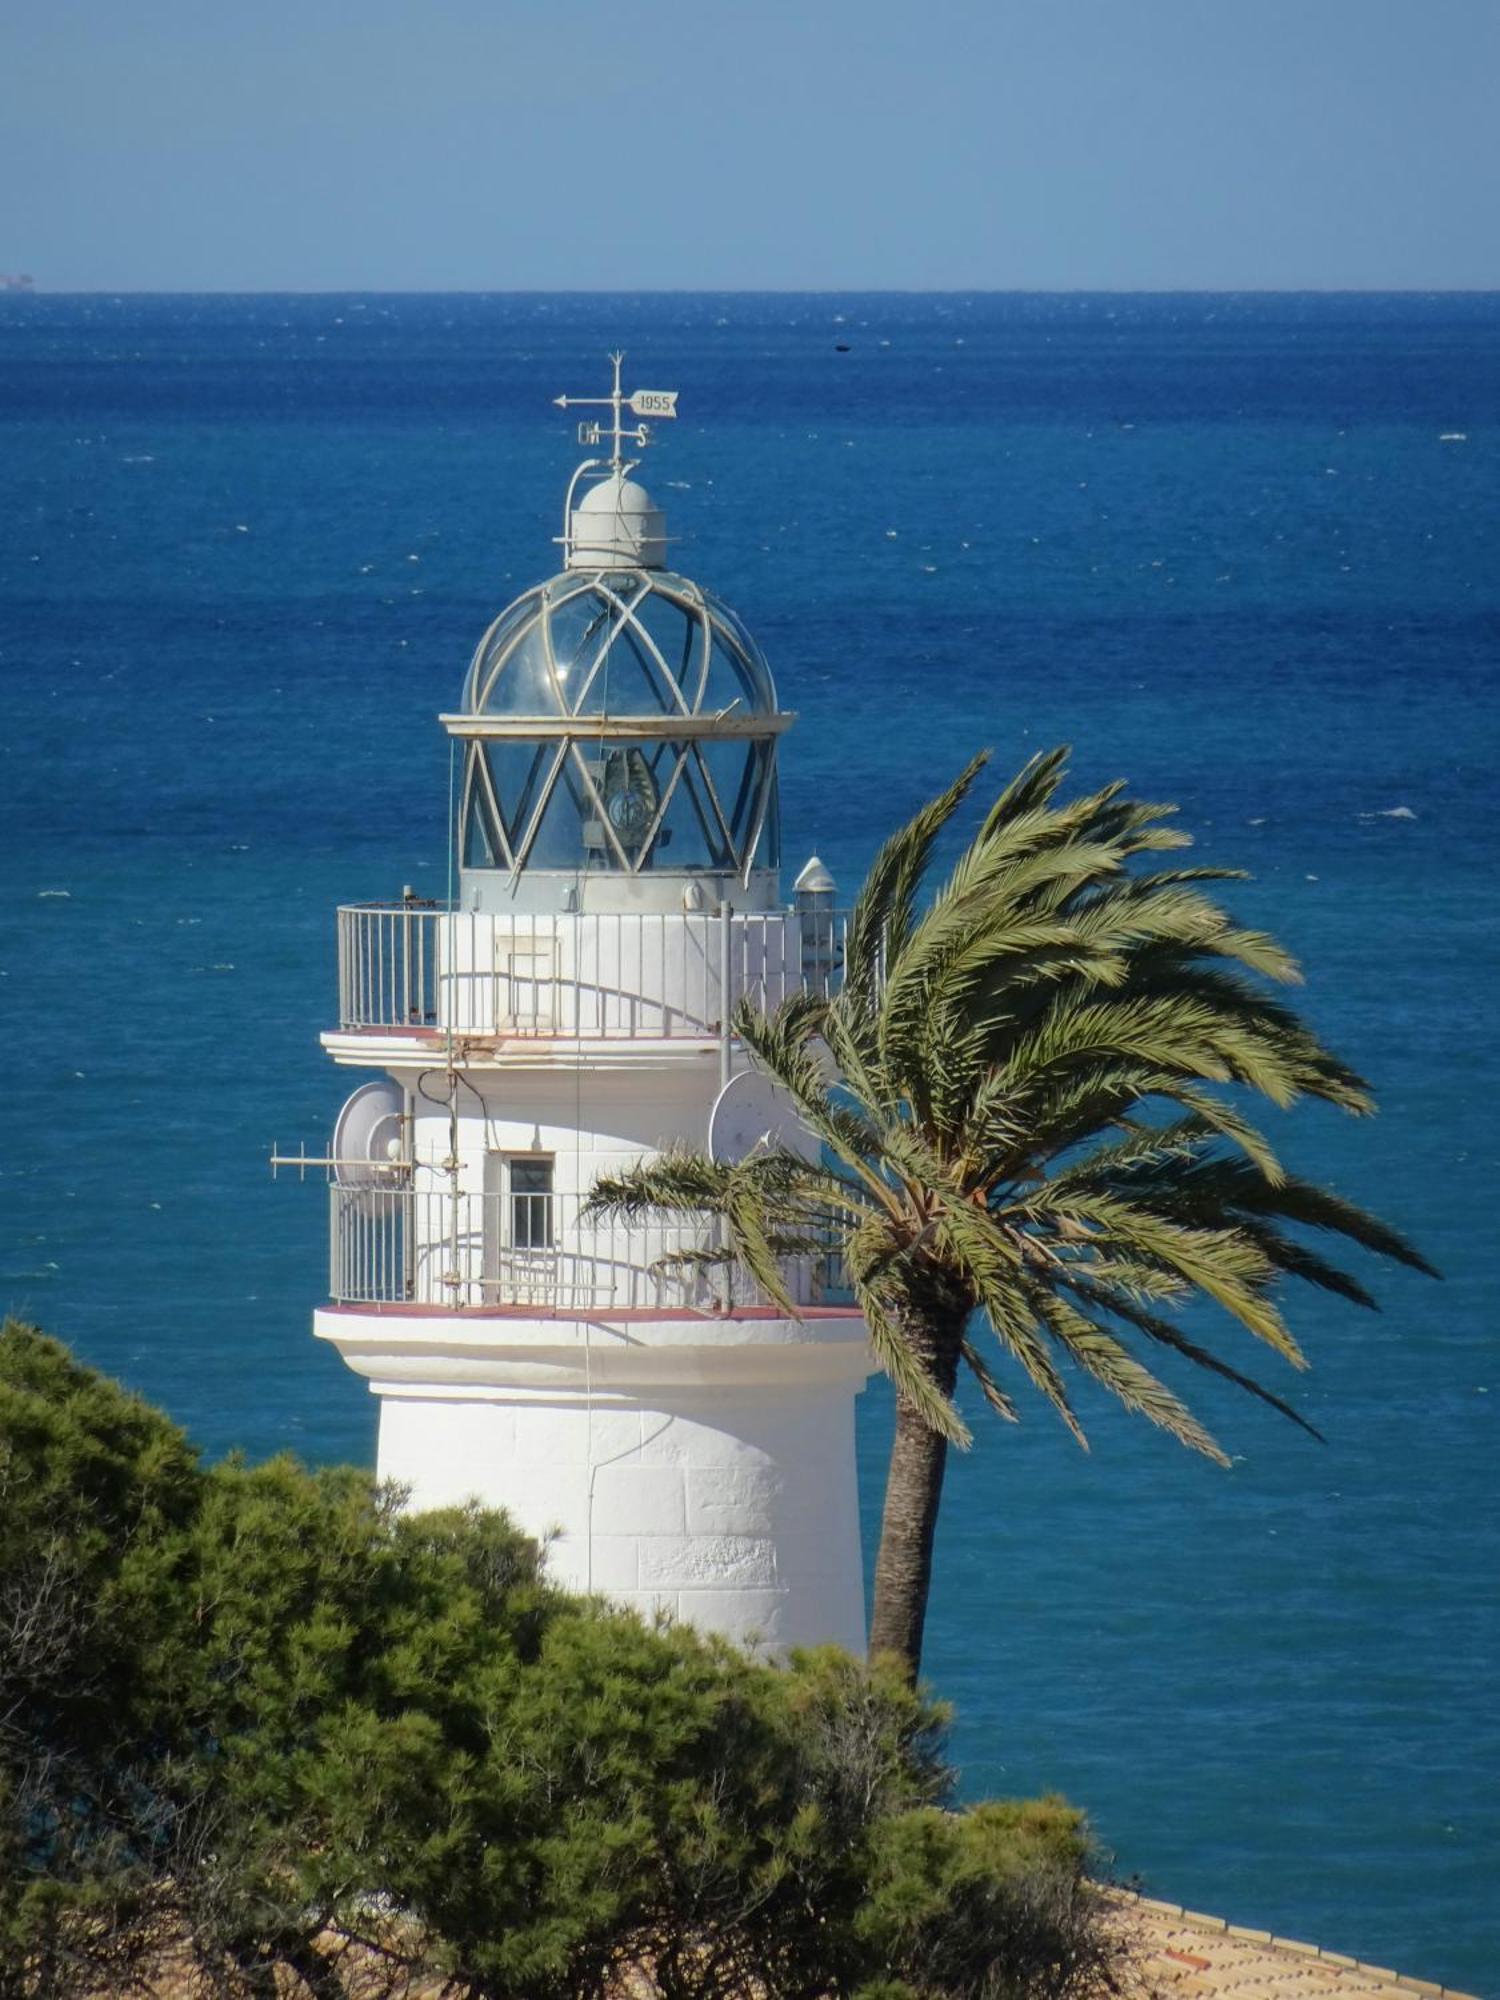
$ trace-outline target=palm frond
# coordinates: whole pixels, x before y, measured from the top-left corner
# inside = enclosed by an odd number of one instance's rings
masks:
[[[1158,879],[1149,886],[1138,878],[1112,883],[1085,906],[1068,913],[1082,934],[1120,950],[1140,951],[1147,947],[1175,946],[1187,953],[1232,961],[1261,977],[1285,984],[1300,983],[1302,975],[1296,961],[1270,934],[1237,925],[1219,903],[1180,882],[1166,886]]]
[[[1322,1435],[1295,1407],[1187,1336],[1172,1323],[1140,1306],[1137,1302],[1092,1285],[1088,1280],[1069,1278],[1068,1285],[1090,1304],[1128,1322],[1147,1336],[1222,1379],[1230,1381],[1246,1393],[1272,1407],[1318,1441],[1326,1442]]]
[[[933,1217],[921,1254],[931,1263],[960,1277],[987,1319],[996,1338],[1033,1385],[1058,1412],[1080,1443],[1085,1441],[1070,1407],[1064,1383],[1042,1337],[1022,1283],[1023,1263],[1016,1240],[995,1222],[987,1210],[940,1187],[929,1190]]]
[[[985,841],[992,837],[1005,825],[1029,814],[1035,814],[1049,807],[1066,772],[1071,746],[1063,745],[1033,755],[1022,769],[1002,790],[981,826],[978,841]]]
[[[1151,1169],[1168,1176],[1181,1164],[1199,1161],[1220,1138],[1216,1127],[1197,1115],[1165,1125],[1129,1122],[1122,1137],[1112,1143],[1098,1145],[1084,1157],[1055,1171],[1050,1177],[1052,1186],[1111,1187],[1117,1178],[1136,1169]]]
[[[1440,1275],[1415,1247],[1389,1224],[1331,1190],[1288,1174],[1269,1182],[1248,1160],[1213,1153],[1195,1160],[1178,1172],[1165,1172],[1141,1160],[1120,1171],[1121,1190],[1132,1201],[1150,1203],[1163,1215],[1189,1224],[1229,1222],[1238,1228],[1255,1221],[1292,1223],[1347,1237],[1368,1250],[1430,1276]]]
[[[722,1213],[728,1169],[702,1154],[683,1150],[666,1152],[623,1172],[598,1176],[580,1212],[583,1220],[618,1220],[632,1225],[656,1213],[711,1215]]]
[[[1156,1102],[1189,1111],[1244,1153],[1271,1186],[1279,1185],[1285,1174],[1265,1135],[1227,1100],[1192,1081],[1128,1060],[1097,1064],[1018,1087],[1000,1074],[991,1074],[970,1107],[969,1125],[991,1181],[1007,1180],[1024,1167],[1035,1173],[1091,1138],[1114,1129],[1132,1129],[1136,1118],[1148,1115]]]
[[[1035,1312],[1068,1354],[1084,1371],[1113,1393],[1124,1406],[1169,1433],[1183,1445],[1225,1466],[1231,1461],[1184,1403],[1142,1365],[1112,1333],[1076,1308],[1063,1294],[1037,1284],[1030,1293]]]
[[[878,1286],[855,1283],[855,1295],[869,1331],[872,1350],[879,1365],[891,1381],[894,1391],[914,1408],[928,1428],[962,1450],[972,1444],[972,1433],[952,1402],[939,1387],[916,1354],[899,1312],[900,1292],[893,1287],[889,1268]]]
[[[962,1358],[974,1376],[986,1403],[1002,1420],[1012,1423],[1019,1423],[1019,1414],[1013,1401],[1000,1387],[972,1339],[966,1336],[961,1345]]]
[[[1368,1288],[1355,1277],[1309,1247],[1264,1221],[1241,1214],[1238,1219],[1238,1227],[1252,1237],[1280,1274],[1298,1279],[1341,1297],[1367,1310],[1379,1311],[1378,1302]]]
[[[881,1185],[869,1162],[880,1154],[879,1130],[863,1116],[847,1090],[830,1091],[814,1045],[812,1021],[824,1022],[793,1000],[769,1016],[742,1001],[733,1015],[733,1028],[760,1068],[787,1091],[807,1129],[837,1156],[846,1168],[864,1182],[877,1199],[882,1197]]]
[[[1245,1170],[1244,1162],[1222,1159],[1197,1165],[1184,1179],[1181,1191],[1190,1203],[1205,1198],[1248,1216],[1265,1216],[1344,1236],[1368,1250],[1435,1279],[1442,1274],[1400,1232],[1369,1211],[1329,1189],[1292,1175],[1273,1186]]]
[[[1116,1247],[1161,1264],[1218,1304],[1296,1367],[1306,1367],[1305,1358],[1281,1315],[1266,1294],[1276,1270],[1267,1255],[1248,1235],[1231,1227],[1188,1226],[1163,1216],[1158,1209],[1113,1193],[1049,1183],[1029,1192],[1017,1206],[1032,1223],[1070,1231],[1075,1241],[1091,1242],[1108,1253]]]
[[[845,944],[845,988],[856,997],[876,995],[882,955],[901,951],[911,926],[917,895],[939,835],[960,806],[990,755],[986,750],[973,757],[950,786],[884,842],[851,911]]]

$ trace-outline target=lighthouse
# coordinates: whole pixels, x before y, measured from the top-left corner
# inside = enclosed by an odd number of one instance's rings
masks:
[[[585,1213],[593,1181],[674,1146],[739,1158],[756,1145],[806,1141],[732,1036],[732,1010],[745,995],[764,1008],[839,978],[840,924],[828,871],[810,862],[787,903],[781,894],[777,748],[795,718],[780,706],[770,669],[745,624],[709,591],[670,567],[665,518],[635,476],[651,419],[675,416],[675,392],[623,391],[619,355],[611,392],[591,404],[578,438],[599,451],[575,470],[564,500],[560,572],[517,597],[480,636],[457,707],[439,718],[454,745],[452,894],[438,906],[414,898],[338,911],[339,1024],[321,1039],[334,1063],[367,1073],[340,1113],[330,1157],[330,1298],[314,1325],[379,1399],[378,1473],[420,1510],[479,1500],[547,1543],[549,1573],[562,1584],[774,1650],[827,1640],[862,1649],[864,1613],[854,1454],[854,1399],[873,1368],[865,1328],[829,1258],[800,1256],[786,1272],[796,1318],[723,1257],[711,1219],[626,1225]]]

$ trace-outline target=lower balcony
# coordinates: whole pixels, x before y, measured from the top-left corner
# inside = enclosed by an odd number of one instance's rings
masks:
[[[330,1294],[337,1305],[404,1305],[429,1311],[695,1313],[714,1316],[768,1309],[773,1303],[740,1264],[717,1258],[714,1222],[671,1220],[644,1226],[584,1218],[582,1197],[552,1193],[454,1191],[446,1187],[371,1189],[333,1185],[331,1192]],[[810,1310],[847,1307],[849,1300],[838,1255],[831,1251],[790,1260],[785,1268],[790,1296]]]

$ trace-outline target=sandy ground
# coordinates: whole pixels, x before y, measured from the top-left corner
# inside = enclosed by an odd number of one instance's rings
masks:
[[[1474,2000],[1474,1996],[1320,1947],[1231,1924],[1227,1920],[1119,1891],[1110,1891],[1129,1956],[1119,1975],[1119,2000]],[[153,2000],[183,2000],[198,1987],[168,1958],[147,1989]],[[358,1952],[342,1961],[348,2000],[367,2000],[374,1991],[386,1992],[383,1982],[369,1983]],[[623,1983],[618,2000],[651,2000],[654,1989],[647,1976],[640,1975]],[[405,1988],[406,2000],[438,2000],[438,1989],[422,1980]]]

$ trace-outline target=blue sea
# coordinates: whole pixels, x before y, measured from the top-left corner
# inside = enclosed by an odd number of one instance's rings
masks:
[[[1325,1445],[1213,1382],[1185,1384],[1236,1457],[1226,1474],[1085,1393],[1089,1456],[1038,1406],[1017,1429],[984,1422],[946,1492],[926,1667],[957,1712],[952,1741],[968,1794],[1058,1788],[1087,1806],[1120,1871],[1156,1894],[1492,1997],[1500,1995],[1500,1590],[1496,928],[1500,611],[1500,296],[596,296],[0,297],[0,835],[9,1140],[0,1151],[0,1299],[168,1408],[207,1449],[371,1460],[374,1403],[308,1330],[327,1277],[322,1194],[268,1177],[271,1141],[321,1143],[348,1085],[316,1043],[334,1014],[334,905],[446,885],[447,746],[433,716],[455,702],[474,639],[513,593],[551,572],[574,427],[550,399],[604,391],[608,348],[628,349],[627,382],[681,392],[645,475],[668,512],[677,564],[726,596],[759,634],[799,723],[783,749],[788,874],[815,849],[851,889],[881,836],[985,743],[1007,771],[1040,746],[1071,742],[1080,785],[1126,776],[1143,796],[1177,801],[1204,857],[1254,871],[1235,903],[1301,954],[1311,1017],[1379,1089],[1379,1118],[1274,1120],[1287,1155],[1409,1230],[1447,1279],[1377,1270],[1380,1316],[1313,1294],[1295,1314],[1314,1369],[1296,1388]],[[862,1480],[872,1537],[890,1412],[878,1384],[862,1405]]]

